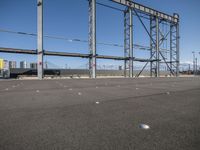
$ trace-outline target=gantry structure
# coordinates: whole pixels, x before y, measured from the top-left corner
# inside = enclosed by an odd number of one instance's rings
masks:
[[[47,51],[43,49],[43,37],[44,39],[43,30],[43,0],[37,0],[37,40],[37,50],[29,50],[10,48],[6,48],[0,47],[0,52],[15,53],[30,54],[34,54],[38,56],[38,65],[37,70],[39,79],[43,79],[44,75],[43,60],[43,55],[55,56],[78,57],[85,58],[89,58],[89,70],[91,78],[96,78],[97,63],[96,59],[108,59],[119,60],[124,61],[124,76],[132,78],[133,77],[139,77],[143,70],[149,66],[150,74],[151,77],[160,77],[160,65],[162,64],[166,65],[167,69],[170,73],[171,76],[179,76],[179,65],[180,61],[179,54],[179,41],[180,37],[179,32],[179,15],[175,13],[171,15],[165,13],[148,7],[135,2],[131,0],[108,0],[123,6],[126,8],[122,11],[124,18],[124,56],[120,57],[118,56],[114,56],[98,55],[96,48],[97,41],[96,40],[96,6],[98,3],[94,0],[88,0],[89,5],[89,35],[88,43],[89,45],[89,54],[58,52]],[[145,30],[149,38],[150,43],[148,48],[145,48],[150,52],[149,59],[139,58],[134,57],[134,48],[137,47],[134,43],[134,17],[138,18]],[[134,76],[134,62],[144,62],[145,64],[141,70],[138,74]],[[149,20],[149,26],[145,25],[143,19]],[[165,45],[166,41],[169,41],[169,47]]]

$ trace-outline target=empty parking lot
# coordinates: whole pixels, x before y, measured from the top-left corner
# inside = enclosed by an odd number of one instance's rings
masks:
[[[4,80],[0,81],[0,149],[5,150],[33,150],[37,149],[46,150],[52,149],[81,150],[134,150],[200,150],[200,77],[192,78],[144,78],[132,79],[128,78],[124,79],[79,79],[57,80]],[[141,124],[149,125],[150,129],[145,129],[139,128]]]

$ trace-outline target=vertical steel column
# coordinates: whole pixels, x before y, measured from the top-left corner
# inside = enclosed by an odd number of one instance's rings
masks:
[[[172,64],[173,60],[173,38],[172,40],[173,32],[173,26],[174,25],[170,24],[170,67],[172,70],[173,72],[173,62]],[[170,76],[172,76],[172,72],[170,72]]]
[[[156,17],[154,16],[150,16],[150,37],[151,35],[150,40],[150,56],[151,60],[157,60],[157,55],[155,55],[157,50],[156,47],[157,49],[157,44],[156,46],[157,42],[156,43],[157,39],[157,32]],[[153,76],[156,77],[157,71],[157,61],[151,61],[150,64],[150,76],[153,77]]]
[[[172,77],[172,75],[179,76],[179,72],[180,60],[179,43],[180,39],[179,30],[179,20],[178,23],[171,23],[170,26],[170,69],[172,70],[171,75]],[[178,20],[179,18],[178,14],[174,14],[174,18],[175,16]]]
[[[129,7],[128,6],[124,12],[124,57],[126,58],[124,62],[124,76],[127,77],[127,76],[129,77],[133,77],[133,19],[132,15],[133,17],[132,9]]]
[[[151,37],[150,39],[150,58],[152,58],[153,50],[153,42]],[[153,21],[152,20],[152,16],[150,16],[150,35],[152,38],[153,30],[152,32],[152,27]],[[150,77],[154,76],[153,75],[153,63],[151,60],[150,65]]]
[[[89,0],[89,44],[90,54],[89,63],[90,77],[92,78],[96,78],[96,0]]]
[[[130,29],[129,25],[130,21],[129,22],[130,18],[128,17],[130,17],[128,9],[128,7],[127,7],[124,12],[124,59],[125,57],[124,64],[124,77],[128,77],[126,76],[130,77],[130,75],[128,71],[130,70],[129,64],[130,50]]]
[[[159,60],[160,62],[159,57],[159,40],[160,42],[159,37],[159,20],[157,16],[156,18],[156,77],[159,77],[160,72],[159,74],[160,68],[160,63]]]
[[[43,0],[38,0],[37,7],[37,20],[38,18],[37,27],[38,32],[37,35],[37,43],[38,59],[38,68],[37,66],[38,77],[39,79],[43,79],[43,75],[44,77],[43,72],[44,72],[43,69]]]
[[[130,56],[129,61],[129,67],[130,65],[129,69],[130,67],[129,71],[129,75],[132,79],[133,75],[133,18],[132,9],[133,8],[129,7],[129,16],[130,20],[128,21],[130,21],[129,26],[130,29],[129,30],[130,34],[129,32],[130,36],[130,42],[129,45],[130,43],[129,49],[130,47],[129,52]]]
[[[179,21],[176,26],[176,63],[177,61],[176,68],[176,76],[179,76],[179,72],[180,62],[180,40],[179,25]],[[178,18],[179,20],[179,15],[177,14],[176,14]]]
[[[127,12],[125,9],[124,14],[124,58],[128,57],[127,56],[126,52],[127,52],[126,48],[127,50],[127,40],[126,42],[127,39],[126,37],[127,33],[126,35],[127,31],[127,29],[126,25],[127,27],[126,23],[127,25],[126,21],[127,23],[126,19],[127,21],[126,15],[127,17]],[[126,63],[127,65],[127,61],[125,58],[124,63],[124,77],[128,76],[127,75],[127,72],[126,67],[127,69]]]

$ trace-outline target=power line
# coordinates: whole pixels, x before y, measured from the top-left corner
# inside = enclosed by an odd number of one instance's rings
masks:
[[[96,2],[96,4],[109,8],[122,12],[124,12],[124,10],[111,6],[107,5],[102,3]]]
[[[88,43],[88,40],[78,39],[72,39],[64,37],[54,36],[48,35],[44,35],[45,38],[55,39],[60,40],[64,40],[68,42],[79,42]],[[34,37],[38,35],[34,33],[21,32],[8,30],[2,29],[0,29],[0,32],[3,32],[8,33],[21,35],[34,36]],[[110,46],[119,47],[123,47],[123,45],[117,44],[107,43],[101,42],[97,42],[97,44],[102,45]]]
[[[48,35],[44,35],[45,38],[47,38],[59,40],[63,40],[69,42],[77,42],[88,43],[88,40],[78,39],[72,39],[64,37],[54,36]],[[28,36],[32,36],[36,37],[38,35],[34,33],[20,32],[22,31],[15,31],[3,29],[0,29],[0,32],[8,33],[13,34],[24,35]],[[124,48],[124,46],[120,44],[112,43],[97,42],[98,45],[101,45],[110,46]],[[150,47],[146,46],[143,46],[138,44],[134,44],[134,48],[136,48],[140,50],[147,50],[147,51],[151,50]],[[170,50],[164,49],[159,49],[162,51],[168,52]]]
[[[60,40],[64,40],[70,42],[79,42],[88,43],[88,40],[76,39],[72,39],[64,37],[54,36],[48,35],[44,35],[45,38],[55,39]],[[3,32],[8,33],[21,35],[34,36],[34,37],[38,35],[34,33],[21,32],[8,30],[2,29],[0,29],[0,32]],[[102,45],[114,46],[119,47],[123,47],[123,45],[115,44],[108,43],[98,42],[100,43],[96,43]]]

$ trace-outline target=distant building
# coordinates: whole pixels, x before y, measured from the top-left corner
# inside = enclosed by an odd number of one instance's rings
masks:
[[[0,69],[3,69],[4,67],[4,60],[2,59],[0,59]]]
[[[119,66],[118,70],[122,70],[122,66]]]
[[[9,64],[7,60],[1,59],[0,60],[0,69],[3,70],[8,70],[9,68]]]
[[[48,69],[48,63],[49,62],[45,61],[45,65],[44,68],[47,69]]]
[[[10,70],[12,68],[17,68],[17,64],[16,61],[9,61],[9,66]]]
[[[27,62],[25,61],[21,61],[20,64],[20,68],[24,69],[28,68]]]
[[[4,68],[5,70],[9,70],[9,61],[8,60],[4,60]]]
[[[6,60],[0,59],[0,77],[7,78],[11,77],[10,76],[9,66],[9,62]]]
[[[37,63],[30,63],[30,68],[33,69],[37,69]]]

